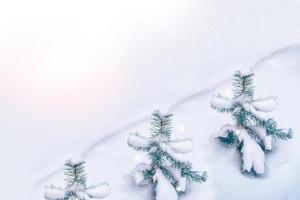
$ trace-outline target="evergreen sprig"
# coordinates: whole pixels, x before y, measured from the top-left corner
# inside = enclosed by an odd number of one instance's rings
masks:
[[[102,197],[108,196],[110,189],[108,183],[103,183],[87,187],[87,175],[85,172],[85,161],[78,159],[74,159],[72,160],[66,160],[64,169],[65,179],[65,188],[60,188],[52,185],[45,187],[45,191],[44,195],[46,200],[83,200],[92,199],[94,194],[91,195],[89,191],[98,188],[101,193]]]
[[[259,116],[259,112],[269,112],[268,109],[266,110],[262,107],[257,106],[257,102],[263,102],[270,103],[271,98],[270,97],[263,99],[254,100],[254,86],[253,81],[254,73],[249,73],[245,74],[238,71],[234,73],[232,85],[233,85],[233,99],[226,98],[220,95],[213,96],[212,104],[212,108],[216,110],[221,113],[227,113],[231,114],[232,120],[234,121],[233,130],[228,130],[224,133],[220,134],[219,138],[221,142],[225,144],[230,145],[236,144],[237,149],[241,152],[244,144],[244,138],[237,133],[234,131],[243,129],[261,148],[265,152],[270,151],[272,147],[270,143],[272,142],[268,136],[272,136],[273,139],[277,139],[286,140],[291,139],[293,135],[293,129],[284,130],[278,127],[276,121],[272,118],[268,118],[266,119]],[[251,171],[255,171],[252,167]],[[264,133],[260,131],[266,131]]]
[[[236,98],[243,95],[247,95],[248,97],[252,99],[254,94],[254,90],[253,79],[254,74],[252,73],[247,74],[243,74],[239,71],[238,71],[234,73],[233,84],[234,88],[233,89],[234,97]]]
[[[268,119],[265,123],[266,130],[268,135],[270,135],[275,139],[287,140],[292,138],[293,134],[294,133],[292,129],[288,129],[287,131],[282,130],[284,129],[279,129],[275,120],[273,119]]]
[[[152,138],[153,138],[159,135],[164,136],[170,141],[171,137],[172,126],[171,125],[171,120],[172,114],[163,115],[157,110],[153,112],[152,117],[151,126]]]
[[[152,133],[150,138],[146,138],[136,133],[135,136],[139,137],[148,141],[147,146],[142,146],[129,144],[130,147],[137,151],[145,151],[150,161],[150,169],[146,169],[142,171],[145,180],[148,180],[152,184],[153,188],[153,198],[156,199],[156,190],[157,182],[153,180],[157,170],[160,169],[165,178],[166,178],[175,189],[177,185],[177,181],[174,175],[170,169],[170,167],[178,171],[181,177],[191,182],[196,182],[201,183],[207,180],[207,172],[200,173],[192,169],[192,166],[190,162],[181,161],[174,157],[170,151],[169,153],[168,144],[173,141],[171,140],[172,128],[171,124],[172,118],[172,114],[163,114],[157,110],[152,113],[151,127],[150,129]],[[182,193],[182,191],[177,191],[178,195]]]
[[[79,163],[74,163],[70,160],[67,160],[65,163],[65,180],[67,187],[71,187],[75,184],[83,185],[81,186],[86,187],[87,176],[85,172],[85,162],[83,161],[77,162]]]
[[[147,145],[148,146],[138,146],[132,145],[132,144],[128,142],[127,144],[129,144],[127,145],[137,151],[142,152],[148,152],[150,150],[151,146]],[[138,137],[142,140],[146,140],[149,139],[145,137],[136,132],[134,133],[129,134],[137,137]]]

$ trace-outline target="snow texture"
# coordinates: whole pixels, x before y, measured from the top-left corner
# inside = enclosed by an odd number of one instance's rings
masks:
[[[242,155],[243,166],[243,170],[251,172],[252,168],[257,174],[263,174],[265,170],[265,157],[264,153],[259,145],[250,137],[245,129],[239,129],[236,127],[228,124],[223,126],[219,132],[218,131],[217,137],[224,137],[224,138],[228,136],[229,131],[232,131],[238,136],[239,142],[243,144],[241,151]],[[266,110],[270,110],[271,106],[268,106],[273,102],[271,98],[260,102],[262,104],[258,104],[258,108],[254,108],[252,100],[244,96],[240,96],[232,100],[232,102],[237,102],[242,105],[244,109],[252,113],[259,118],[262,118],[257,111]],[[258,136],[263,142],[267,151],[272,149],[272,137],[267,135],[263,129],[259,128],[253,127],[254,133],[258,135]],[[214,96],[212,102],[212,106],[222,109],[225,108],[231,108],[225,106],[229,104],[223,101],[215,100],[219,97]],[[224,100],[220,98],[219,99]]]
[[[193,151],[194,147],[194,145],[193,140],[189,139],[184,139],[182,140],[174,140],[168,144],[173,152],[176,153],[189,153]]]
[[[1,7],[0,58],[0,110],[2,141],[1,139],[2,177],[0,185],[2,199],[42,200],[45,185],[62,181],[63,162],[74,155],[82,155],[89,164],[89,177],[95,180],[108,180],[113,188],[108,200],[131,200],[150,199],[151,193],[149,187],[138,190],[126,176],[138,162],[132,159],[135,154],[126,144],[128,133],[138,127],[148,131],[149,112],[163,105],[168,105],[174,114],[174,131],[179,123],[185,126],[185,130],[176,132],[176,137],[192,137],[195,143],[195,150],[189,155],[198,169],[208,169],[209,179],[205,184],[193,185],[192,191],[182,195],[181,200],[266,200],[300,200],[300,158],[299,89],[300,44],[299,34],[300,4],[298,0],[275,1],[252,0],[248,1],[137,1],[133,2],[119,1],[119,7],[112,1],[89,1],[83,4],[76,1],[21,1],[5,1]],[[234,150],[228,150],[214,144],[211,135],[219,130],[220,126],[228,122],[228,116],[221,116],[210,108],[211,95],[230,87],[232,73],[243,66],[251,66],[255,74],[256,93],[259,97],[267,93],[280,99],[280,108],[273,114],[281,126],[294,128],[295,134],[293,140],[275,144],[279,150],[269,156],[266,163],[270,168],[264,178],[255,180],[241,175],[237,169],[239,159]],[[23,186],[19,188],[6,186],[17,184]]]
[[[134,134],[130,134],[127,140],[128,144],[135,147],[147,147],[148,143],[148,139],[145,137],[139,135],[135,133]]]
[[[239,142],[242,142],[243,146],[241,150],[243,163],[243,170],[245,170],[249,172],[251,172],[252,168],[254,169],[257,174],[263,174],[265,171],[265,155],[260,146],[250,137],[245,129],[241,129],[236,131],[238,136]]]
[[[274,111],[277,107],[277,105],[276,98],[272,97],[270,97],[266,99],[257,100],[252,103],[252,104],[255,108],[257,111],[266,112],[270,112]]]
[[[148,170],[146,169],[151,169],[151,166],[148,164],[145,163],[141,163],[139,164],[135,167],[131,173],[131,175],[133,178],[135,183],[139,186],[144,186],[149,184],[149,180],[145,180],[143,171]]]
[[[78,193],[76,192],[81,191],[85,189],[84,187],[85,186],[79,183],[75,183],[69,187],[64,190],[67,192],[73,192]]]
[[[245,68],[241,68],[239,71],[241,76],[245,76],[253,74],[253,70],[252,69],[248,67],[243,67]]]
[[[161,178],[161,170],[158,168],[155,169],[157,173],[153,177],[153,181],[156,182],[156,200],[166,198],[172,198],[172,194],[174,191],[181,192],[185,192],[186,190],[187,181],[186,178],[182,177],[180,172],[170,166],[173,164],[166,159],[163,164],[163,165],[167,170],[171,172],[177,183],[175,190],[173,185],[163,176]],[[154,138],[148,139],[148,143],[155,141],[160,144],[159,145],[162,150],[166,152],[174,158],[178,159],[176,155],[177,154],[189,153],[193,151],[194,145],[192,139],[180,139],[171,141],[166,137],[162,134],[157,134]],[[139,163],[134,169],[131,174],[133,178],[135,183],[140,186],[148,185],[149,181],[145,180],[143,172],[147,169],[151,169],[151,165],[144,163]],[[147,139],[139,135],[135,134],[130,134],[128,138],[128,144],[135,147],[146,147],[147,145]],[[167,184],[171,189],[165,191],[163,188]],[[169,113],[165,115],[169,115]]]
[[[46,187],[44,193],[45,197],[49,199],[61,199],[63,200],[65,196],[65,192],[64,190],[60,188],[50,187]]]
[[[47,199],[54,200],[64,200],[66,197],[67,193],[71,192],[75,193],[77,198],[81,200],[100,199],[107,197],[110,193],[110,188],[108,184],[104,183],[103,184],[85,189],[82,186],[74,185],[64,190],[64,189],[52,187],[46,187],[44,193],[44,194]]]
[[[74,199],[83,200],[90,200],[90,198],[85,192],[81,191],[77,191],[75,192],[76,194],[76,198]]]
[[[156,169],[156,172],[154,176],[153,175],[153,180],[155,181],[157,185],[156,186],[156,200],[167,200],[165,199],[172,200],[177,200],[178,198],[176,190],[174,188],[169,182],[163,174],[160,169]]]
[[[244,200],[259,199],[286,200],[296,199],[299,197],[297,189],[299,185],[298,177],[294,174],[300,174],[299,149],[298,145],[299,139],[296,134],[294,139],[286,143],[280,143],[280,150],[271,156],[266,164],[272,166],[263,181],[250,179],[239,174],[237,170],[237,164],[229,159],[225,159],[223,149],[215,146],[210,139],[211,133],[217,132],[218,127],[215,124],[224,124],[229,121],[227,117],[222,118],[210,109],[209,104],[211,95],[217,91],[209,89],[209,92],[201,93],[196,97],[192,97],[181,105],[183,105],[180,109],[175,110],[174,128],[176,131],[178,123],[185,126],[187,129],[177,133],[176,138],[183,134],[193,138],[198,147],[190,155],[193,159],[193,163],[198,164],[203,168],[207,169],[210,176],[207,183],[200,186],[193,186],[193,192],[184,194],[181,198],[186,199],[196,200],[203,197],[212,200],[246,199]],[[144,191],[135,189],[132,183],[124,178],[136,163],[131,159],[134,155],[131,149],[125,146],[128,130],[124,129],[112,137],[108,137],[106,140],[99,143],[98,147],[88,153],[86,158],[91,165],[91,172],[88,174],[95,174],[102,178],[110,181],[114,185],[114,189],[108,199],[139,199],[144,196],[150,195],[150,188],[146,187]],[[267,66],[260,71],[255,71],[255,80],[261,87],[256,89],[262,89],[257,93],[261,96],[272,89],[272,94],[276,95],[281,101],[281,109],[276,112],[274,116],[287,125],[291,125],[295,130],[299,129],[297,118],[299,110],[297,104],[300,98],[294,91],[285,89],[290,87],[296,83],[300,84],[297,71],[293,69],[288,70],[285,68],[274,68]],[[223,137],[227,136],[228,130],[232,130],[239,135],[239,141],[244,141],[246,145],[243,146],[243,166],[244,170],[249,171],[253,169],[260,173],[264,172],[265,164],[265,160],[263,152],[253,139],[245,134],[241,134],[242,131],[236,132],[236,128],[230,125],[226,125],[219,131],[218,136]],[[52,182],[55,176],[50,176],[35,187],[35,199],[40,199],[45,184]],[[282,73],[287,76],[286,80],[280,83],[274,82],[269,82],[265,77],[271,73],[277,79],[282,78]],[[272,146],[269,137],[256,130],[266,147],[270,149]],[[148,131],[148,117],[147,120],[141,121],[131,126],[132,130],[136,129],[136,125]],[[258,116],[262,113],[245,101],[245,106],[252,111]],[[232,72],[230,70],[227,83],[224,88],[230,87],[230,76]],[[132,142],[132,144],[145,146],[145,140],[141,142]],[[291,56],[289,54],[282,58],[284,61],[291,60]],[[99,164],[104,169],[99,171]],[[138,180],[143,180],[141,174]],[[299,47],[299,61],[300,59],[300,45]],[[227,153],[233,154],[236,152],[232,151]],[[224,89],[217,87],[218,91]],[[111,170],[114,173],[106,173]],[[252,194],[248,196],[250,189]],[[278,91],[273,89],[278,87]],[[181,187],[176,190],[184,189]],[[236,190],[237,186],[240,190]]]
[[[181,176],[180,172],[178,170],[171,167],[166,167],[175,179],[177,182],[176,191],[179,192],[186,192],[187,183],[187,179],[186,178]]]
[[[237,127],[229,125],[224,125],[218,133],[216,137],[222,137],[227,138],[229,131],[233,131],[239,138],[239,142],[243,144],[241,151],[242,154],[243,170],[250,172],[253,170],[258,174],[263,174],[265,170],[265,157],[264,153],[259,144],[250,137],[245,129],[238,129]],[[275,98],[271,97],[265,98],[267,99],[254,100],[245,95],[241,95],[231,100],[225,98],[221,96],[217,96],[213,95],[211,102],[211,107],[219,109],[229,109],[235,104],[239,105],[259,119],[268,119],[263,116],[262,117],[260,112],[270,112],[276,109],[277,104]],[[249,125],[250,126],[254,134],[257,135],[262,142],[264,146],[265,150],[272,150],[272,137],[268,135],[264,129],[255,126],[251,126],[251,121]],[[252,70],[246,70],[239,71],[240,75],[244,76],[253,74]]]
[[[209,90],[187,98],[177,109],[173,108],[174,114],[174,130],[178,130],[178,125],[184,125],[185,130],[174,132],[176,137],[187,136],[193,138],[196,145],[195,150],[188,155],[199,168],[207,169],[210,177],[206,183],[199,186],[193,184],[193,190],[184,194],[181,198],[193,200],[203,199],[214,200],[224,200],[237,199],[250,200],[254,199],[293,200],[299,198],[299,179],[300,170],[299,138],[296,133],[292,140],[280,144],[280,150],[268,158],[266,164],[271,166],[268,174],[261,180],[252,179],[241,175],[238,171],[237,163],[239,160],[234,151],[229,151],[214,144],[211,139],[211,134],[217,132],[219,128],[215,124],[224,124],[229,121],[227,116],[222,117],[218,114],[212,111],[209,104],[213,93],[230,87],[232,70],[230,70],[226,82],[212,90]],[[150,187],[146,187],[141,190],[137,190],[132,183],[125,178],[135,164],[145,161],[129,159],[136,154],[125,145],[129,130],[136,130],[137,126],[144,130],[148,130],[149,117],[143,120],[139,120],[132,125],[127,126],[115,134],[98,143],[95,148],[86,153],[85,160],[89,162],[89,177],[101,178],[110,181],[114,188],[107,199],[140,199],[147,196],[151,196]],[[279,110],[273,115],[282,123],[295,129],[295,133],[299,128],[297,118],[300,111],[296,105],[300,100],[300,96],[291,89],[287,90],[286,88],[293,87],[296,83],[300,84],[299,79],[298,67],[300,62],[300,45],[299,48],[299,60],[294,65],[288,64],[294,68],[287,69],[285,63],[294,59],[293,55],[288,54],[281,58],[272,59],[274,67],[260,65],[255,71],[255,83],[260,86],[257,90],[257,95],[263,95],[272,90],[272,94],[279,98],[281,102]],[[243,148],[245,160],[244,169],[248,171],[254,168],[258,171],[263,172],[264,164],[264,156],[256,142],[246,135],[238,137],[240,141],[247,141]],[[52,167],[56,167],[50,163],[48,167],[36,174],[35,178],[39,181],[34,188],[33,199],[40,199],[43,194],[44,186],[54,181],[58,174],[46,176]],[[217,135],[226,138],[229,129],[236,132],[236,127],[226,124]],[[286,75],[283,82],[273,82],[266,78],[271,73],[275,80],[283,79],[282,74]],[[252,106],[250,111],[256,111],[257,115],[264,114]],[[260,139],[265,138],[264,145],[270,144],[262,132]],[[145,140],[132,144],[145,146]],[[224,153],[237,159],[233,163]],[[62,159],[71,157],[69,153],[61,153],[66,156]],[[39,174],[44,175],[42,180],[37,179]],[[170,152],[174,151],[170,147]],[[141,175],[139,180],[143,180]],[[79,140],[82,144],[83,139]]]
[[[262,128],[258,127],[251,127],[259,138],[263,141],[264,146],[266,150],[272,150],[272,137],[271,135],[267,135],[266,130]]]
[[[159,112],[162,117],[165,116],[172,114],[171,113],[170,109],[167,107],[163,107],[159,109]]]
[[[213,95],[211,102],[211,106],[214,108],[221,109],[230,109],[232,106],[233,105],[231,100],[226,98],[224,98],[218,95]]]
[[[107,197],[110,193],[110,189],[111,190],[109,185],[107,184],[103,184],[93,187],[91,187],[86,190],[86,192],[90,198],[97,198],[99,199]]]
[[[251,101],[245,100],[244,98],[240,98],[239,101],[239,102],[243,107],[245,110],[251,113],[258,118],[266,120],[269,118],[266,116],[264,116],[262,112],[257,110],[256,109],[253,105],[253,102]]]

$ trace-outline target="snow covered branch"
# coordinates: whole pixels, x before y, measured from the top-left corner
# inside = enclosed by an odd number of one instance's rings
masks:
[[[242,142],[241,154],[242,152],[242,169],[247,172],[250,173],[253,169],[255,173],[259,174],[263,174],[265,171],[265,155],[260,146],[250,137],[245,129],[241,129],[238,137],[241,144]]]
[[[242,168],[244,172],[250,172],[256,174],[263,174],[265,170],[265,153],[272,150],[272,139],[279,139],[286,140],[292,138],[293,132],[291,129],[287,130],[279,129],[275,120],[274,119],[261,116],[264,112],[270,112],[276,109],[277,105],[276,99],[274,97],[270,97],[263,99],[254,100],[254,89],[253,78],[254,74],[251,72],[246,72],[237,71],[233,76],[233,90],[234,96],[232,100],[219,96],[213,96],[211,102],[212,107],[221,113],[224,112],[230,113],[235,124],[233,125],[226,125],[222,127],[217,136],[222,142],[228,145],[237,144],[237,149],[242,153]]]
[[[65,164],[66,186],[64,189],[53,186],[49,186],[45,187],[44,195],[46,200],[63,200],[72,199],[85,200],[100,199],[104,198],[109,195],[110,191],[110,186],[106,183],[99,184],[91,187],[86,187],[86,177],[84,164],[85,162],[80,158],[76,157],[66,161]]]
[[[66,195],[64,189],[55,187],[53,186],[48,186],[46,187],[45,188],[44,194],[45,198],[45,199],[50,200],[64,200]]]
[[[231,112],[233,104],[231,100],[220,95],[214,95],[211,100],[211,107],[220,111],[221,112]]]
[[[131,133],[128,138],[127,141],[127,143],[128,145],[136,150],[141,151],[147,151],[148,149],[148,138],[145,137],[140,135],[137,133]]]
[[[152,115],[151,128],[152,133],[151,137],[147,138],[137,134],[130,134],[127,141],[129,145],[139,152],[141,150],[146,152],[150,163],[141,163],[137,165],[131,174],[136,184],[140,186],[151,184],[153,188],[153,199],[158,200],[166,199],[171,200],[178,200],[178,194],[185,192],[186,188],[188,182],[196,182],[201,183],[206,181],[207,177],[206,172],[200,173],[192,169],[192,166],[190,162],[182,161],[177,158],[177,154],[190,153],[193,149],[193,142],[191,139],[171,140],[171,114],[163,114],[158,111],[154,111]]]
[[[273,97],[269,97],[265,99],[263,99],[255,100],[252,104],[257,111],[264,112],[270,112],[274,111],[277,107],[277,103],[275,98]]]
[[[188,153],[192,152],[194,148],[194,144],[192,140],[190,139],[184,139],[180,140],[174,140],[169,143],[170,148],[171,146],[172,151],[174,151],[176,153]]]

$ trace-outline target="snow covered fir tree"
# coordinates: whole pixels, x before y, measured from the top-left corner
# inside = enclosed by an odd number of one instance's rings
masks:
[[[129,135],[128,140],[128,145],[137,151],[146,152],[148,156],[148,163],[141,163],[136,166],[132,173],[133,178],[136,184],[140,186],[148,185],[152,185],[152,191],[153,199],[158,200],[177,200],[179,195],[185,192],[188,182],[196,182],[201,183],[206,181],[207,177],[207,173],[194,171],[190,162],[179,160],[176,156],[180,154],[192,152],[193,148],[193,141],[190,139],[172,140],[171,136],[172,132],[171,121],[172,114],[171,114],[157,110],[152,113],[151,130],[151,135],[148,137],[135,133]]]
[[[212,97],[211,104],[212,108],[221,113],[230,113],[234,123],[233,125],[229,124],[224,125],[218,133],[217,137],[222,142],[230,146],[236,146],[241,155],[242,159],[241,169],[243,173],[248,174],[261,175],[265,173],[265,155],[267,152],[272,150],[272,140],[287,140],[292,138],[293,133],[292,129],[285,130],[278,128],[276,121],[272,118],[267,118],[265,113],[270,112],[276,109],[277,103],[275,98],[269,97],[262,99],[254,99],[254,87],[253,80],[254,74],[250,71],[245,72],[237,71],[233,77],[233,98],[228,98],[221,95],[216,95]]]
[[[100,199],[104,198],[108,196],[110,192],[110,188],[107,183],[103,183],[89,187],[87,187],[87,176],[85,172],[85,162],[79,158],[68,160],[65,163],[65,181],[66,187],[62,188],[51,185],[46,187],[44,194],[46,200],[93,200]]]

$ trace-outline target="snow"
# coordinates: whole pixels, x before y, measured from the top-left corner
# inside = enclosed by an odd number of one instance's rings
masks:
[[[160,169],[156,169],[156,172],[154,176],[153,177],[154,181],[158,182],[157,183],[156,190],[156,200],[167,200],[165,199],[172,200],[177,200],[178,198],[176,190],[174,188],[165,177],[161,171]]]
[[[232,101],[229,99],[223,98],[220,96],[213,95],[211,102],[211,106],[214,108],[221,109],[230,109],[232,106]]]
[[[81,200],[90,200],[89,196],[84,192],[82,191],[76,191],[76,198],[75,199],[79,198],[77,199]]]
[[[253,131],[254,130],[256,134],[263,142],[266,150],[272,150],[272,137],[271,135],[267,135],[266,131],[265,130],[265,129],[257,127],[251,127]]]
[[[268,119],[268,116],[264,115],[265,114],[260,111],[256,110],[254,106],[253,107],[252,102],[249,102],[245,101],[247,102],[242,102],[242,105],[244,109],[251,113],[258,118],[266,120]]]
[[[220,130],[216,136],[217,137],[222,137],[226,138],[228,135],[228,131],[232,131],[237,135],[239,142],[243,144],[243,146],[241,150],[242,156],[242,163],[243,170],[250,172],[251,172],[252,168],[257,174],[263,174],[265,171],[265,155],[261,148],[254,139],[249,136],[248,132],[244,129],[239,129],[234,126],[227,124],[220,129]],[[265,131],[261,128],[255,127],[251,127],[259,137],[264,143],[266,150],[271,150],[272,148],[272,137],[267,135]]]
[[[176,191],[179,192],[186,192],[187,182],[186,178],[181,176],[180,172],[178,170],[171,167],[166,167],[171,173],[173,177],[174,177],[177,182]]]
[[[167,107],[163,107],[159,109],[159,114],[160,112],[161,116],[166,116],[171,114],[171,112],[169,108]]]
[[[128,144],[131,145],[135,147],[147,147],[148,143],[148,142],[147,138],[134,133],[135,134],[130,134],[127,140]]]
[[[240,158],[234,149],[226,149],[216,143],[211,138],[213,134],[218,133],[219,128],[230,120],[227,114],[221,115],[210,108],[211,95],[230,87],[232,81],[228,80],[225,84],[198,96],[190,98],[178,107],[171,109],[174,114],[173,126],[175,127],[179,124],[186,128],[182,131],[174,131],[174,138],[190,137],[195,142],[194,151],[186,155],[192,162],[195,169],[207,170],[209,175],[208,182],[201,184],[194,184],[188,185],[187,193],[179,198],[193,200],[204,198],[210,200],[249,199],[264,199],[281,200],[288,196],[288,200],[297,198],[299,185],[300,165],[298,149],[299,137],[295,134],[294,139],[286,142],[273,142],[277,149],[264,160],[269,172],[263,178],[255,179],[242,175],[239,170]],[[99,143],[97,147],[86,154],[85,159],[87,163],[89,179],[92,183],[101,180],[109,181],[112,186],[111,195],[106,199],[130,199],[137,200],[143,198],[151,199],[151,187],[137,187],[128,175],[137,164],[133,158],[137,153],[127,146],[128,133],[138,130],[145,134],[149,129],[149,117],[125,129]],[[300,100],[299,95],[290,90],[285,89],[299,82],[297,68],[288,69],[284,67],[280,68],[276,66],[284,66],[286,61],[292,59],[288,53],[285,57],[274,60],[275,66],[270,68],[269,64],[255,70],[255,78],[256,92],[257,96],[273,95],[281,100],[277,110],[271,114],[277,120],[281,127],[288,127],[295,128],[295,133],[299,128],[297,118],[298,109],[297,105]],[[243,166],[248,170],[252,167],[261,172],[263,164],[263,156],[253,140],[245,135],[244,140],[248,140],[249,145],[244,147],[250,153],[245,155],[248,165]],[[62,179],[53,174],[34,187],[34,199],[40,199],[45,185]],[[265,76],[271,74],[277,79],[281,78],[283,73],[286,77],[286,81],[279,83],[270,82]],[[227,130],[236,130],[231,126],[226,126],[218,135],[225,135]],[[246,197],[250,190],[252,195]],[[150,116],[151,110],[145,115]],[[283,65],[277,63],[285,61]],[[145,144],[141,142],[136,144]]]
[[[64,190],[67,192],[75,192],[76,193],[80,191],[84,190],[84,188],[85,188],[83,184],[77,183],[75,183],[69,187]]]
[[[255,108],[257,111],[266,112],[270,112],[274,111],[277,107],[277,103],[275,98],[274,97],[270,97],[266,99],[257,100],[252,103],[252,104]]]
[[[180,177],[179,176],[176,188],[176,191],[181,192],[186,192],[187,182],[186,178]]]
[[[201,184],[196,184],[188,185],[188,192],[179,198],[195,200],[201,198],[205,198],[209,200],[230,199],[270,199],[274,200],[291,199],[297,199],[299,182],[298,178],[300,174],[300,165],[298,149],[299,138],[296,133],[294,139],[286,142],[273,142],[276,147],[276,151],[265,158],[265,164],[268,169],[268,173],[263,177],[259,179],[249,178],[241,174],[239,170],[240,158],[234,149],[226,149],[211,140],[211,136],[217,132],[219,136],[226,134],[226,130],[235,130],[235,128],[229,125],[224,127],[223,131],[218,133],[219,128],[231,119],[226,115],[221,115],[212,110],[209,105],[211,99],[211,95],[230,87],[231,84],[230,79],[223,87],[219,87],[206,93],[190,99],[173,110],[174,116],[174,128],[179,124],[186,128],[182,131],[174,132],[174,138],[180,138],[183,136],[192,138],[195,144],[194,151],[186,155],[193,163],[194,169],[200,169],[207,170],[209,175],[208,182]],[[87,154],[85,159],[88,164],[89,179],[94,178],[91,182],[102,180],[106,180],[110,182],[113,189],[107,199],[130,199],[137,200],[143,198],[151,199],[151,188],[147,187],[141,188],[132,183],[131,178],[126,178],[137,163],[133,158],[137,153],[126,145],[126,141],[130,132],[140,129],[143,133],[149,131],[149,117],[147,119],[136,124],[127,129],[122,130],[117,134],[104,140],[94,149]],[[299,96],[291,90],[285,89],[299,82],[297,70],[277,67],[270,67],[266,65],[254,71],[255,77],[256,93],[260,96],[268,95],[270,94],[276,96],[282,102],[278,105],[278,109],[271,114],[278,122],[281,127],[289,127],[294,128],[297,134],[298,125],[297,114],[300,110],[295,107],[300,100]],[[244,147],[249,152],[244,158],[247,162],[244,167],[248,170],[252,167],[261,172],[263,171],[263,156],[253,140],[246,135],[240,139],[248,140],[249,144]],[[51,175],[34,188],[35,199],[41,198],[44,186],[62,178]],[[285,73],[287,79],[285,82],[276,84],[265,79],[267,74],[271,74],[278,79]],[[291,60],[290,53],[279,60],[271,61],[276,63]],[[244,196],[249,194],[251,190],[251,196]],[[274,66],[281,66],[280,63]],[[279,90],[273,90],[274,87]],[[239,190],[235,190],[238,186]]]
[[[248,134],[246,130],[240,128],[238,136],[239,142],[243,142],[243,146],[241,150],[243,163],[243,169],[249,172],[251,172],[252,167],[253,168],[257,174],[264,174],[265,170],[265,155],[261,148]]]
[[[144,179],[144,176],[143,171],[147,170],[145,169],[149,169],[151,168],[149,164],[143,163],[139,163],[133,170],[131,173],[131,175],[133,178],[135,183],[139,186],[144,186],[149,184],[149,181]]]
[[[74,166],[79,164],[85,161],[84,160],[81,156],[74,156],[69,160],[70,162],[70,164]]]
[[[244,67],[244,68],[239,69],[239,73],[241,76],[245,76],[253,74],[253,70],[252,69],[248,67]]]
[[[169,145],[171,148],[173,152],[178,153],[189,153],[193,151],[194,147],[194,145],[193,140],[189,139],[184,139],[180,140],[173,140],[173,141],[169,143]]]
[[[44,193],[45,197],[49,198],[50,199],[64,199],[65,195],[65,191],[63,189],[51,187],[46,187]]]
[[[71,187],[67,189],[67,193],[68,192],[72,191],[75,192],[77,197],[82,200],[99,199],[101,199],[107,197],[110,193],[110,188],[108,184],[103,183],[103,184],[97,186],[91,187],[83,191],[82,188],[80,189],[76,186]],[[64,189],[52,187],[45,187],[44,195],[51,200],[61,200],[65,199],[65,195],[66,193]]]
[[[209,177],[205,184],[193,184],[180,199],[185,200],[232,200],[236,199],[251,200],[255,199],[290,200],[299,199],[300,177],[299,96],[300,74],[299,16],[300,4],[297,0],[275,1],[209,1],[122,1],[89,1],[84,3],[77,1],[16,1],[3,1],[0,14],[1,27],[0,36],[0,118],[2,139],[0,153],[3,163],[1,167],[3,174],[0,186],[6,189],[0,192],[3,199],[23,199],[42,200],[45,186],[51,183],[63,186],[63,162],[75,155],[82,155],[87,163],[88,180],[93,184],[103,179],[111,183],[112,189],[109,200],[129,200],[151,199],[150,187],[138,188],[128,175],[137,163],[133,158],[137,154],[126,144],[128,133],[136,130],[148,131],[150,112],[167,104],[174,115],[174,128],[178,124],[184,125],[185,131],[174,133],[175,138],[192,137],[195,144],[194,151],[188,155],[195,169],[207,169]],[[231,87],[231,74],[243,66],[251,66],[255,75],[255,96],[274,95],[280,102],[277,110],[271,113],[281,127],[294,128],[296,137],[286,142],[273,141],[273,152],[266,157],[267,175],[259,179],[246,177],[239,172],[240,157],[233,148],[226,149],[217,144],[211,137],[229,120],[228,115],[221,115],[210,108],[211,96]],[[6,186],[20,184],[16,193],[16,188]]]
[[[166,194],[163,188],[165,184],[169,185],[166,187],[174,187],[168,179],[166,184],[165,181],[165,177],[160,175],[161,171],[157,166],[155,169],[157,173],[153,176],[153,180],[156,184],[155,189],[156,199],[168,198],[172,198],[172,194],[168,194],[171,193],[175,190],[177,195],[177,192],[186,192],[186,186],[187,182],[186,178],[182,177],[180,172],[175,169],[172,169],[172,163],[168,159],[163,161],[163,165],[167,170],[171,172],[176,181],[177,185],[176,184],[176,189],[171,189]],[[183,139],[170,141],[161,134],[158,134],[155,138],[151,138],[150,143],[154,140],[158,142],[160,147],[163,151],[168,152],[173,158],[177,158],[172,154],[175,153],[180,154],[184,153],[188,153],[192,151],[194,146],[192,139]],[[150,164],[143,163],[139,163],[134,169],[131,174],[133,178],[135,183],[139,186],[149,185],[149,181],[145,179],[144,175],[144,171],[151,168]],[[129,139],[128,142],[129,145],[137,147],[141,147],[140,141],[136,142],[136,139]],[[130,134],[129,138],[132,137],[136,137],[141,138],[141,136],[134,134],[135,135]],[[144,137],[143,140],[147,140]],[[154,147],[153,151],[156,151]]]
[[[95,187],[92,187],[87,189],[86,192],[87,193],[89,197],[94,198],[101,198],[99,199],[107,197],[110,193],[110,189],[111,190],[109,185],[107,184],[102,184]]]

